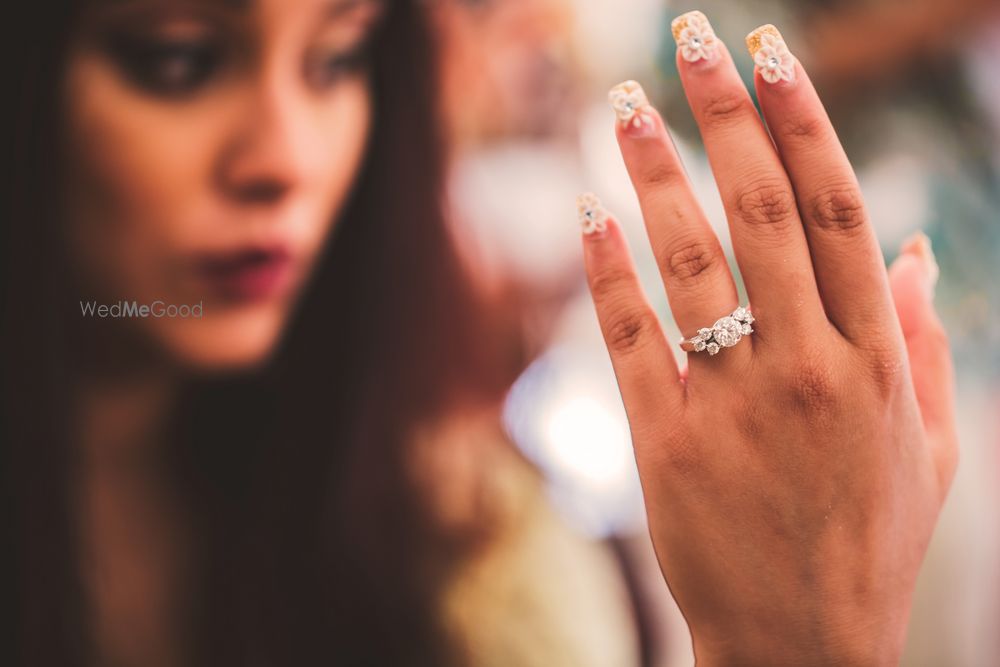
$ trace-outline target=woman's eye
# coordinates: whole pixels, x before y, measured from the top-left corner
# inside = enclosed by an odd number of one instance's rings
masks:
[[[369,60],[366,45],[347,51],[339,51],[321,54],[307,60],[305,76],[309,84],[317,90],[323,90],[331,87],[343,79],[361,73],[367,68]]]
[[[162,96],[183,96],[194,92],[211,77],[219,65],[220,57],[219,49],[209,40],[170,41],[127,37],[115,39],[111,44],[112,52],[118,64],[129,80],[143,89]]]

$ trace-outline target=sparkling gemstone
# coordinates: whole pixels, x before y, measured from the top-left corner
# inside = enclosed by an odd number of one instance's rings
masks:
[[[713,356],[719,352],[720,348],[718,344],[713,342],[707,345],[707,350],[709,354]]]
[[[697,353],[705,350],[707,345],[704,340],[699,340],[694,342],[694,349]]]
[[[697,334],[699,337],[708,338],[713,334],[713,329],[709,328],[702,328],[698,330]]]
[[[746,321],[749,314],[745,307],[738,307],[734,312],[732,316],[736,319],[742,321]]]
[[[692,46],[697,47],[701,46],[702,42],[701,38],[697,37],[693,37],[690,41],[691,41]]]
[[[777,69],[779,64],[779,60],[774,56],[767,59],[767,67],[772,70]]]
[[[740,339],[742,335],[742,324],[732,317],[724,317],[715,323],[713,330],[713,336],[715,341],[724,347],[729,347],[735,345]]]
[[[744,335],[748,335],[752,333],[753,333],[753,331],[751,325],[747,323],[742,325],[742,334]]]

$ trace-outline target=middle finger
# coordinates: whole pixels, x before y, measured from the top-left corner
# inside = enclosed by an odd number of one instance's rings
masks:
[[[799,329],[802,324],[821,315],[822,311],[808,246],[788,176],[724,44],[716,38],[706,18],[698,11],[677,17],[672,26],[678,45],[677,64],[683,86],[701,133],[729,221],[734,251],[764,341],[777,337],[766,333],[769,324],[782,324],[771,331]],[[709,50],[702,47],[707,41],[713,45]]]

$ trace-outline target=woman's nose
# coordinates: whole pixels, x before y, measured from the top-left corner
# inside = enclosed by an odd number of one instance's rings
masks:
[[[308,131],[308,112],[303,102],[297,100],[295,91],[277,82],[262,82],[247,98],[240,110],[239,120],[232,128],[229,141],[220,155],[219,182],[224,195],[242,204],[277,204],[302,185],[307,173],[306,135]]]

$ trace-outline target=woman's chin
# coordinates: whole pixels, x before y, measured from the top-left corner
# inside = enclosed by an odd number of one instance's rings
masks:
[[[250,307],[212,313],[206,304],[206,312],[201,318],[179,319],[154,323],[154,334],[167,354],[181,368],[199,374],[209,374],[251,371],[267,363],[276,348],[287,319],[286,309],[275,305]]]

